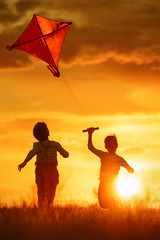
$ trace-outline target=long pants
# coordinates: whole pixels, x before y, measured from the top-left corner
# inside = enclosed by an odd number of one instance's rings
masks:
[[[59,183],[59,174],[57,169],[54,164],[47,163],[43,164],[37,165],[35,170],[37,189],[38,201],[38,205],[39,207],[50,206],[53,202],[55,196],[57,184]]]

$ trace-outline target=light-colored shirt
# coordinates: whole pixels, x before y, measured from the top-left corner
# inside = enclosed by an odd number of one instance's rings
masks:
[[[116,154],[111,154],[107,152],[99,150],[94,147],[92,143],[89,143],[88,146],[89,150],[91,151],[100,158],[101,163],[100,172],[100,180],[107,180],[115,178],[118,174],[121,166],[127,169],[127,171],[130,171],[130,167],[131,168],[127,162],[120,156]]]
[[[33,144],[33,148],[28,154],[25,160],[28,161],[32,159],[35,155],[37,155],[37,159],[36,160],[35,165],[39,165],[41,163],[55,163],[56,166],[58,164],[57,159],[57,152],[58,152],[65,158],[66,158],[70,155],[69,154],[60,144],[60,143],[54,141],[46,140],[47,141],[40,142],[36,142]]]

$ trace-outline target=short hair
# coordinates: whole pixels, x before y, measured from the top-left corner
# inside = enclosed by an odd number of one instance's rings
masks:
[[[49,131],[47,126],[46,123],[42,122],[38,122],[34,127],[33,130],[33,134],[35,138],[39,141],[43,141],[47,140],[49,135]]]
[[[118,146],[117,138],[115,134],[111,135],[110,135],[106,137],[104,143],[105,141],[105,145],[106,149],[109,149],[114,147],[117,148]]]

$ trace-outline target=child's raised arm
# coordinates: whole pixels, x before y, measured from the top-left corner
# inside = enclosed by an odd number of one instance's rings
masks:
[[[101,157],[104,153],[104,152],[95,148],[92,141],[92,135],[95,130],[99,129],[100,128],[96,128],[91,127],[91,128],[86,129],[88,130],[84,130],[88,132],[88,149],[92,152],[99,157]]]

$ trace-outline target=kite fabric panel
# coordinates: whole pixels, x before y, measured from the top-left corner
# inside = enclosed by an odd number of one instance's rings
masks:
[[[63,42],[66,35],[72,23],[70,22],[60,22],[48,19],[34,14],[32,19],[29,24],[25,30],[12,46],[7,46],[8,49],[11,50],[14,48],[17,49],[27,52],[41,59],[49,64],[48,69],[52,72],[54,76],[59,77],[60,75],[58,68],[59,60],[60,55]]]

